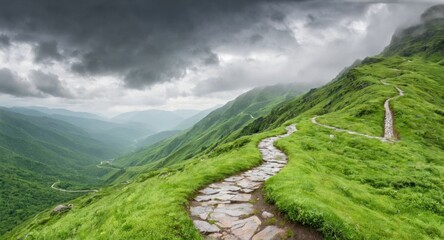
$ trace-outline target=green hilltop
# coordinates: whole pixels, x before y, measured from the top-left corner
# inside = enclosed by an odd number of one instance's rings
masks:
[[[247,98],[236,105],[235,101],[210,114],[190,130],[116,161],[129,169],[134,168],[135,173],[128,184],[117,184],[102,188],[99,193],[89,193],[70,202],[74,204],[72,211],[62,215],[50,216],[49,209],[38,214],[4,235],[5,239],[25,237],[29,239],[202,239],[200,233],[195,229],[187,211],[187,203],[201,187],[260,164],[261,158],[257,146],[261,139],[283,133],[285,126],[296,123],[299,131],[289,137],[279,140],[276,145],[289,156],[288,165],[278,174],[265,182],[264,191],[266,198],[291,220],[312,226],[319,230],[326,239],[444,239],[444,94],[443,31],[443,6],[425,12],[421,24],[397,33],[392,42],[380,55],[369,57],[349,68],[330,83],[299,96],[274,100],[276,96],[266,96],[269,91],[261,91],[253,99]],[[375,136],[383,136],[384,100],[399,94],[394,85],[403,90],[405,95],[390,102],[395,118],[395,129],[400,141],[386,142],[337,131],[313,124],[311,119],[317,115],[320,123]],[[268,103],[256,106],[258,99],[267,99]],[[420,35],[411,29],[421,29]],[[382,80],[393,86],[383,85]],[[263,111],[255,116],[254,111]]]

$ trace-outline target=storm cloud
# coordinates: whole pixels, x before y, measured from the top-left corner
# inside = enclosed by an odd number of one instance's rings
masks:
[[[28,82],[21,78],[15,73],[9,69],[5,68],[1,68],[3,69],[0,69],[0,92],[11,95],[19,97],[38,96],[40,96],[34,91],[32,91],[32,85]]]
[[[52,0],[35,1],[17,0],[2,4],[0,11],[0,29],[14,33],[16,40],[35,42],[35,62],[45,63],[63,59],[59,49],[72,53],[71,56],[76,56],[71,65],[72,70],[83,75],[117,75],[125,82],[125,86],[131,88],[141,88],[155,84],[182,78],[187,70],[201,64],[219,64],[218,55],[211,50],[232,39],[238,38],[237,34],[249,29],[256,29],[260,31],[276,31],[274,24],[278,24],[284,21],[286,14],[280,10],[279,4],[286,4],[286,1],[274,1],[272,5],[266,1],[241,0],[237,1],[210,1],[204,0],[182,1],[147,1],[137,0],[133,1],[105,0],[56,1]],[[357,4],[349,4],[345,9],[334,10],[340,14],[344,11],[348,13],[359,14],[366,10],[367,5]],[[291,1],[302,2],[300,9],[316,9],[323,5],[315,1]],[[262,39],[260,33],[252,33],[239,41],[257,43]],[[290,32],[280,28],[281,34],[293,39]],[[318,25],[331,21],[320,19]]]
[[[394,1],[356,1],[336,0],[331,1],[311,0],[289,1],[250,0],[222,1],[194,0],[182,1],[164,0],[160,1],[148,0],[121,1],[117,0],[89,0],[67,1],[45,0],[16,0],[12,1],[0,0],[0,58],[3,54],[3,65],[23,76],[8,77],[6,85],[11,86],[0,91],[17,96],[53,96],[70,99],[94,95],[103,99],[104,103],[112,98],[127,97],[129,102],[152,102],[147,98],[193,98],[210,97],[215,93],[233,93],[224,96],[223,102],[239,93],[257,86],[296,82],[315,87],[329,81],[335,74],[358,58],[379,53],[388,42],[394,30],[408,20],[418,18],[423,10],[434,3],[433,1],[419,4],[400,0],[395,4],[387,4]],[[83,89],[84,94],[78,94],[78,89]],[[134,99],[137,94],[141,100]]]
[[[58,76],[50,73],[45,73],[41,71],[36,70],[32,70],[29,76],[36,88],[43,93],[53,96],[57,97],[72,98],[73,96],[62,84]]]

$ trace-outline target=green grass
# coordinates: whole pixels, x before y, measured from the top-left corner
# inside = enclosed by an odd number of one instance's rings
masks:
[[[193,225],[188,215],[186,208],[188,201],[197,190],[210,183],[250,168],[259,164],[261,160],[260,155],[256,147],[260,139],[283,132],[283,127],[281,130],[238,140],[218,147],[218,156],[210,158],[195,159],[163,169],[141,175],[128,185],[117,185],[106,189],[96,194],[89,194],[73,201],[74,207],[71,211],[61,216],[51,217],[49,211],[43,212],[26,222],[20,227],[4,236],[5,239],[19,237],[28,234],[28,239],[108,239],[112,238],[129,239],[199,239],[200,235]]]

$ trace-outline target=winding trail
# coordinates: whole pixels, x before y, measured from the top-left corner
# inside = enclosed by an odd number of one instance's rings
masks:
[[[199,193],[190,204],[190,214],[196,228],[208,239],[254,239],[276,239],[285,238],[289,230],[297,234],[291,239],[322,239],[321,235],[312,229],[288,222],[274,207],[266,204],[262,197],[261,190],[264,181],[279,172],[287,164],[287,156],[273,145],[276,140],[290,135],[297,130],[295,124],[286,127],[287,133],[262,140],[258,146],[261,152],[264,163],[258,167],[225,179],[221,182],[211,184],[207,187],[199,191]],[[383,141],[395,141],[397,138],[394,127],[394,117],[389,102],[405,94],[399,87],[394,86],[398,91],[399,95],[387,99],[384,103],[385,114],[384,121],[384,137],[369,135],[319,123],[316,116],[311,119],[312,123],[333,130]],[[392,86],[382,80],[381,84]]]
[[[316,116],[311,119],[312,123],[321,126],[325,128],[331,129],[342,132],[346,132],[350,134],[357,135],[373,139],[378,139],[382,141],[394,141],[399,140],[395,132],[394,123],[394,115],[390,107],[390,101],[399,97],[404,96],[404,92],[398,87],[394,86],[396,88],[399,94],[393,97],[387,99],[384,103],[385,114],[384,121],[384,132],[383,137],[377,136],[373,136],[349,130],[339,128],[323,124],[320,123],[316,120],[318,116]],[[393,86],[392,84],[386,83],[384,80],[379,80],[383,85]]]
[[[395,87],[398,91],[399,95],[395,96],[396,97],[388,98],[384,103],[385,112],[384,127],[384,138],[387,139],[392,140],[396,140],[397,138],[394,128],[394,118],[392,110],[390,108],[390,101],[394,99],[399,97],[404,96],[404,94],[402,90],[396,86]],[[381,83],[385,85],[392,86],[392,85],[385,82],[386,81],[381,80]]]
[[[279,172],[287,164],[287,156],[272,144],[277,140],[290,135],[297,130],[295,125],[291,125],[286,128],[287,133],[273,137],[267,138],[261,141],[258,146],[263,158],[264,164],[240,174],[227,178],[221,182],[211,184],[207,187],[199,191],[199,193],[190,204],[190,214],[196,228],[208,239],[276,239],[287,236],[289,231],[294,233],[293,239],[322,239],[322,236],[313,229],[292,223],[288,222],[282,215],[271,206],[265,202],[262,196],[261,189],[264,181]]]
[[[79,193],[94,192],[98,192],[100,191],[95,189],[85,190],[69,190],[56,187],[57,184],[60,183],[59,181],[54,183],[51,186],[51,188],[59,191],[73,193]]]

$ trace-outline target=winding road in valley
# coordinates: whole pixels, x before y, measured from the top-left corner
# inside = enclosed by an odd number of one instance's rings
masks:
[[[272,206],[266,203],[262,197],[261,188],[265,180],[278,173],[287,164],[287,156],[273,145],[276,140],[286,137],[290,135],[297,130],[295,125],[291,125],[286,128],[287,133],[273,137],[267,138],[261,141],[258,146],[263,158],[263,164],[257,167],[240,174],[226,178],[223,182],[214,183],[199,191],[199,193],[190,204],[190,214],[194,224],[199,231],[208,239],[276,239],[285,238],[291,232],[293,234],[293,239],[322,239],[322,236],[313,229],[304,226],[289,222]]]
[[[59,189],[56,185],[60,183],[61,182],[56,182],[51,185],[51,188],[59,191],[71,193],[81,193],[94,192],[98,192],[100,191],[95,189],[85,190],[69,190],[60,188]]]

